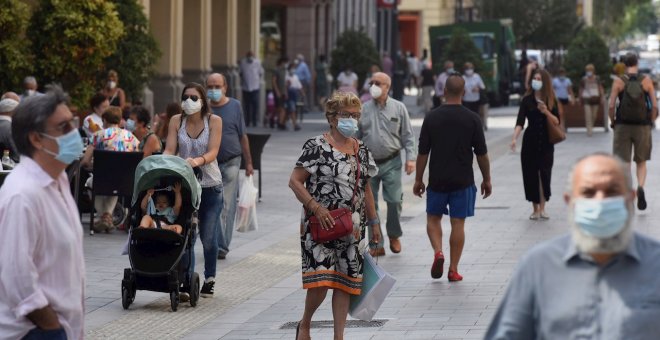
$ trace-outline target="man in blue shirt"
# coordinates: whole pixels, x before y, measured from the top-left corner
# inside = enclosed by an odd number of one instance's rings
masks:
[[[485,339],[656,339],[660,333],[660,261],[660,243],[633,231],[631,223],[634,212],[635,193],[632,186],[628,168],[611,155],[597,154],[586,157],[577,163],[571,175],[571,191],[564,195],[569,208],[570,234],[541,243],[529,251],[522,259],[511,281],[506,294],[487,332]]]
[[[309,98],[311,98],[311,83],[312,79],[310,71],[308,66],[306,63],[302,54],[298,54],[295,61],[297,62],[295,73],[298,78],[303,86],[304,96],[304,100],[305,104],[304,108],[305,112],[310,110],[310,102]]]
[[[222,176],[224,204],[220,221],[221,225],[217,229],[219,234],[217,238],[219,247],[218,259],[225,259],[228,252],[233,232],[237,200],[238,182],[238,175],[240,168],[242,155],[246,165],[246,176],[252,176],[253,168],[249,145],[244,118],[240,102],[233,98],[227,97],[227,83],[225,77],[217,72],[207,76],[206,84],[211,111],[222,118],[222,137],[220,150],[217,159]]]

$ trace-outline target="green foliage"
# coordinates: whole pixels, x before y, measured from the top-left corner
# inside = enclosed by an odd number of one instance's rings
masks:
[[[32,37],[33,54],[35,58],[36,71],[43,83],[58,82],[68,91],[75,106],[86,107],[88,100],[99,88],[96,81],[96,76],[103,67],[105,59],[116,50],[117,43],[124,33],[124,26],[119,19],[114,5],[104,0],[69,1],[61,0],[40,0],[28,31],[28,36]]]
[[[371,38],[363,31],[346,30],[337,39],[335,48],[331,53],[331,71],[334,77],[346,68],[345,67],[350,66],[354,72],[359,76],[358,85],[363,83],[369,70],[372,65],[381,65],[379,54]]]
[[[513,20],[514,32],[519,43],[525,46],[530,45],[543,49],[557,49],[568,45],[583,24],[576,15],[576,0],[476,0],[485,20],[509,18]]]
[[[452,35],[443,52],[440,60],[453,60],[456,71],[462,71],[465,63],[470,61],[474,66],[476,72],[481,72],[483,69],[482,55],[479,49],[474,43],[471,38],[468,31],[462,28],[457,28],[453,30]]]
[[[584,74],[584,69],[587,64],[594,64],[596,73],[605,86],[609,86],[611,82],[609,75],[612,67],[609,56],[609,51],[605,42],[595,28],[586,28],[579,33],[573,40],[568,48],[564,64],[567,74],[575,86],[579,86],[579,83]]]
[[[142,5],[136,0],[113,0],[120,20],[124,23],[125,33],[118,43],[116,51],[105,60],[105,70],[99,73],[98,79],[100,83],[105,82],[107,75],[107,70],[113,69],[117,71],[119,76],[119,86],[124,89],[128,101],[141,100],[143,89],[151,78],[156,74],[155,66],[161,54],[155,39],[149,30],[149,22],[143,11]]]
[[[630,13],[636,7],[651,4],[652,0],[609,0],[607,1],[593,1],[593,19],[594,25],[603,36],[608,39],[622,39],[627,35],[632,33],[630,30],[631,26],[625,22],[627,16],[634,21],[639,20]]]
[[[17,90],[21,88],[22,79],[33,71],[31,68],[32,64],[30,54],[30,41],[26,39],[24,33],[29,23],[30,13],[29,6],[21,0],[2,0],[0,8],[0,93],[12,90]]]

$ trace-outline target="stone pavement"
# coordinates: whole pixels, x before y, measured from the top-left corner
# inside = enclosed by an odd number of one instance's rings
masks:
[[[215,299],[202,299],[195,309],[183,303],[176,313],[169,311],[169,299],[166,294],[138,291],[135,303],[126,312],[121,308],[120,283],[124,267],[128,266],[128,258],[119,254],[126,237],[124,233],[85,235],[85,250],[88,282],[86,304],[87,337],[91,339],[270,339],[293,338],[296,330],[290,326],[302,316],[305,293],[301,288],[299,244],[297,236],[300,206],[288,187],[288,179],[303,142],[326,129],[325,118],[318,114],[306,115],[303,131],[285,133],[262,129],[251,130],[258,133],[273,133],[264,151],[263,198],[258,207],[259,231],[235,234],[227,260],[219,261]],[[433,254],[425,232],[425,201],[412,195],[413,176],[404,176],[404,193],[402,253],[379,258],[379,264],[397,278],[397,283],[376,316],[379,322],[346,329],[346,339],[481,339],[506,288],[507,281],[520,255],[535,243],[565,232],[565,207],[562,197],[570,165],[580,156],[595,151],[610,151],[612,133],[597,133],[590,139],[580,130],[570,131],[567,141],[556,147],[552,198],[548,204],[549,221],[529,221],[531,206],[524,200],[519,155],[508,150],[517,108],[492,109],[487,135],[493,180],[493,196],[477,202],[476,216],[468,220],[466,227],[467,240],[460,268],[464,281],[450,284],[445,278],[433,281],[430,277],[430,266]],[[658,204],[657,181],[653,174],[659,165],[653,160],[649,165],[650,174],[647,185],[648,210],[636,217],[637,229],[658,237],[660,232],[650,226],[657,220],[650,213]],[[314,317],[319,327],[312,330],[314,339],[332,339],[332,329],[332,316],[329,296]],[[418,133],[423,117],[411,106],[413,123]],[[197,242],[196,257],[202,259],[201,244]],[[202,261],[198,260],[197,272],[203,272]],[[443,241],[448,250],[448,233]],[[476,170],[477,185],[481,178]]]

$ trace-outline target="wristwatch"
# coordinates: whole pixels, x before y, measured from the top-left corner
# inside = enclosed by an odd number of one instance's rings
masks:
[[[375,219],[371,219],[367,221],[367,225],[371,226],[376,224],[380,224],[380,222],[378,218],[373,218]]]

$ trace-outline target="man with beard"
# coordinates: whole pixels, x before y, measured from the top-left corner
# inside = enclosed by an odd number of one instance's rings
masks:
[[[660,243],[633,231],[631,225],[635,195],[627,167],[616,158],[604,154],[595,154],[582,159],[576,165],[571,175],[571,186],[565,196],[569,209],[570,234],[541,243],[524,256],[512,278],[506,294],[489,328],[486,339],[599,339],[654,339],[660,332],[660,274]]]

